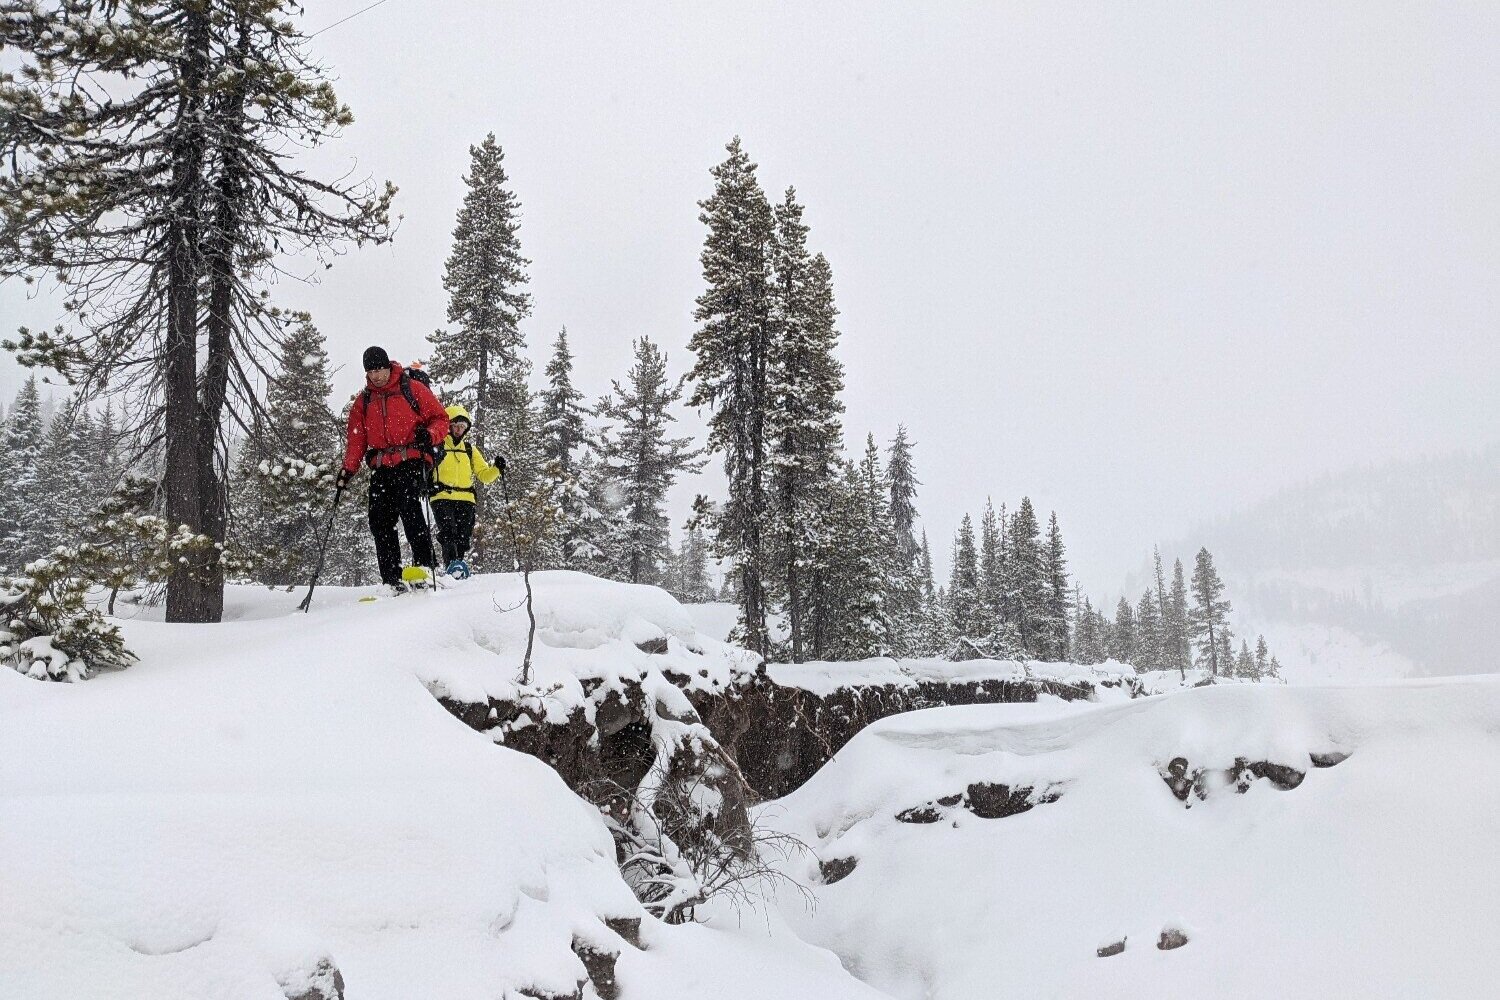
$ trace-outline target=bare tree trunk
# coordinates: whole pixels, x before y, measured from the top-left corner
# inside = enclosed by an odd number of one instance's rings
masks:
[[[165,231],[168,311],[163,378],[166,452],[163,482],[167,519],[198,532],[203,524],[203,485],[200,478],[197,385],[198,290],[201,190],[205,153],[203,90],[208,58],[208,27],[203,14],[189,16],[183,57],[182,88],[178,106],[172,186],[172,218]],[[167,622],[202,622],[215,620],[213,602],[191,566],[177,570],[168,581],[166,616]]]

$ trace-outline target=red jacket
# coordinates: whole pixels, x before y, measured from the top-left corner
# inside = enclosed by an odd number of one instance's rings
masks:
[[[408,377],[407,384],[420,412],[414,411],[401,389],[402,365],[391,363],[391,377],[382,388],[368,387],[355,397],[349,412],[344,470],[354,473],[368,454],[371,467],[392,466],[411,458],[424,458],[431,463],[431,453],[425,453],[414,445],[416,428],[425,426],[433,443],[443,442],[448,432],[449,420],[443,406],[428,387],[416,379]]]

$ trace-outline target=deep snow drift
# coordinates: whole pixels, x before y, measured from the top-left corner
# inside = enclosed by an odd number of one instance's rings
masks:
[[[1494,856],[1500,817],[1500,677],[1359,688],[1215,687],[1107,706],[1057,702],[936,709],[889,718],[866,729],[801,790],[763,808],[763,819],[812,843],[827,873],[815,916],[789,905],[788,917],[807,939],[835,950],[855,974],[896,997],[965,1000],[986,997],[1475,997],[1493,995],[1500,920],[1500,867]],[[1186,934],[1185,946],[1160,951],[1157,940],[1169,929]],[[816,880],[815,865],[807,862],[791,874]],[[1172,760],[1188,781],[1169,787]],[[1122,941],[1123,953],[1097,955]]]
[[[208,626],[124,623],[140,665],[77,685],[40,683],[0,669],[0,997],[10,1000],[109,998],[268,1000],[301,994],[326,956],[343,972],[348,1000],[448,1000],[573,994],[585,974],[573,941],[621,952],[617,972],[625,997],[867,997],[875,995],[847,975],[832,957],[760,927],[739,932],[644,922],[640,952],[604,925],[604,919],[642,915],[615,866],[613,844],[598,815],[540,761],[494,745],[446,713],[429,691],[441,687],[501,690],[514,682],[526,629],[516,577],[477,577],[444,592],[357,604],[355,590],[321,589],[309,616],[291,612],[299,596],[238,587],[230,594],[230,622]],[[723,674],[743,654],[696,635],[682,610],[661,591],[605,583],[573,574],[544,574],[539,581],[539,678],[564,698],[580,673],[599,677],[637,663],[641,637],[669,636],[666,660],[686,656]]]

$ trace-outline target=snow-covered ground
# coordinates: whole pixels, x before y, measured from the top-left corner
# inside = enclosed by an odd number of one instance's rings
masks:
[[[142,661],[127,671],[72,685],[42,683],[0,669],[0,998],[7,1000],[274,1000],[300,992],[324,956],[342,970],[348,1000],[454,1000],[573,993],[585,973],[571,947],[575,936],[622,953],[617,972],[626,997],[874,997],[831,958],[785,935],[644,923],[645,951],[635,951],[604,925],[603,918],[640,916],[641,910],[615,868],[613,843],[598,816],[542,762],[494,745],[447,714],[429,688],[503,689],[514,682],[525,631],[516,578],[480,576],[448,591],[361,604],[356,591],[322,589],[309,616],[291,612],[300,595],[235,588],[225,624],[198,627],[127,620],[125,636]],[[723,674],[737,654],[696,633],[676,603],[658,590],[607,584],[570,573],[541,577],[539,673],[566,698],[579,677],[640,667],[640,639],[669,635],[668,660],[686,656]]]
[[[1093,703],[1060,701],[938,709],[889,718],[865,730],[801,790],[759,808],[760,821],[801,838],[816,852],[784,862],[817,904],[786,888],[773,912],[715,913],[709,925],[672,928],[645,918],[639,952],[604,923],[643,913],[619,875],[604,824],[544,763],[501,747],[455,720],[432,695],[514,697],[525,628],[518,578],[476,577],[442,592],[360,603],[358,590],[321,589],[309,616],[291,611],[300,595],[234,587],[223,625],[169,626],[140,615],[122,626],[140,664],[76,685],[42,683],[0,670],[0,1000],[286,998],[303,990],[325,957],[342,970],[348,1000],[570,995],[584,975],[574,941],[618,951],[622,1000],[714,997],[981,1000],[997,997],[1479,997],[1493,994],[1500,891],[1500,677],[1337,687],[1226,685],[1131,701],[1116,687]],[[675,697],[665,669],[712,688],[754,663],[663,592],[559,572],[538,576],[537,718],[588,704],[582,690],[629,679]],[[1071,665],[870,661],[865,664],[773,667],[775,679],[819,691],[852,678],[901,684],[969,676],[1074,675]],[[1244,773],[1245,793],[1223,785],[1237,758],[1301,771],[1294,789],[1287,769]],[[1182,802],[1161,774],[1178,757],[1207,797],[1181,783]],[[1187,934],[1184,947],[1158,951],[1157,937],[1170,928]],[[1102,959],[1096,951],[1123,940],[1124,952]]]
[[[1500,887],[1495,845],[1500,823],[1500,677],[1360,687],[1222,686],[1111,705],[1055,704],[944,708],[897,716],[868,727],[798,792],[762,808],[762,820],[808,841],[824,863],[856,863],[848,876],[817,887],[814,913],[789,900],[786,915],[806,939],[836,951],[850,970],[892,996],[928,1000],[1017,997],[1469,998],[1493,995]],[[985,819],[966,806],[975,792],[999,784],[1032,791],[1030,810]],[[1238,759],[1284,765],[1306,776],[1286,791],[1268,777],[1250,778],[1244,794],[1221,784]],[[1204,767],[1206,797],[1180,801],[1160,772],[1181,756],[1189,774]],[[1186,933],[1186,946],[1160,951],[1157,939],[1169,928]],[[1310,754],[1350,754],[1334,767],[1312,768]],[[793,876],[816,879],[815,862],[794,864]],[[1099,958],[1098,950],[1122,941],[1123,953]]]

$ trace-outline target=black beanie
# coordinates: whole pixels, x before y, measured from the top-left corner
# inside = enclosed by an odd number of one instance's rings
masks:
[[[363,367],[366,372],[388,369],[390,365],[390,358],[384,349],[378,346],[370,346],[363,354]]]

